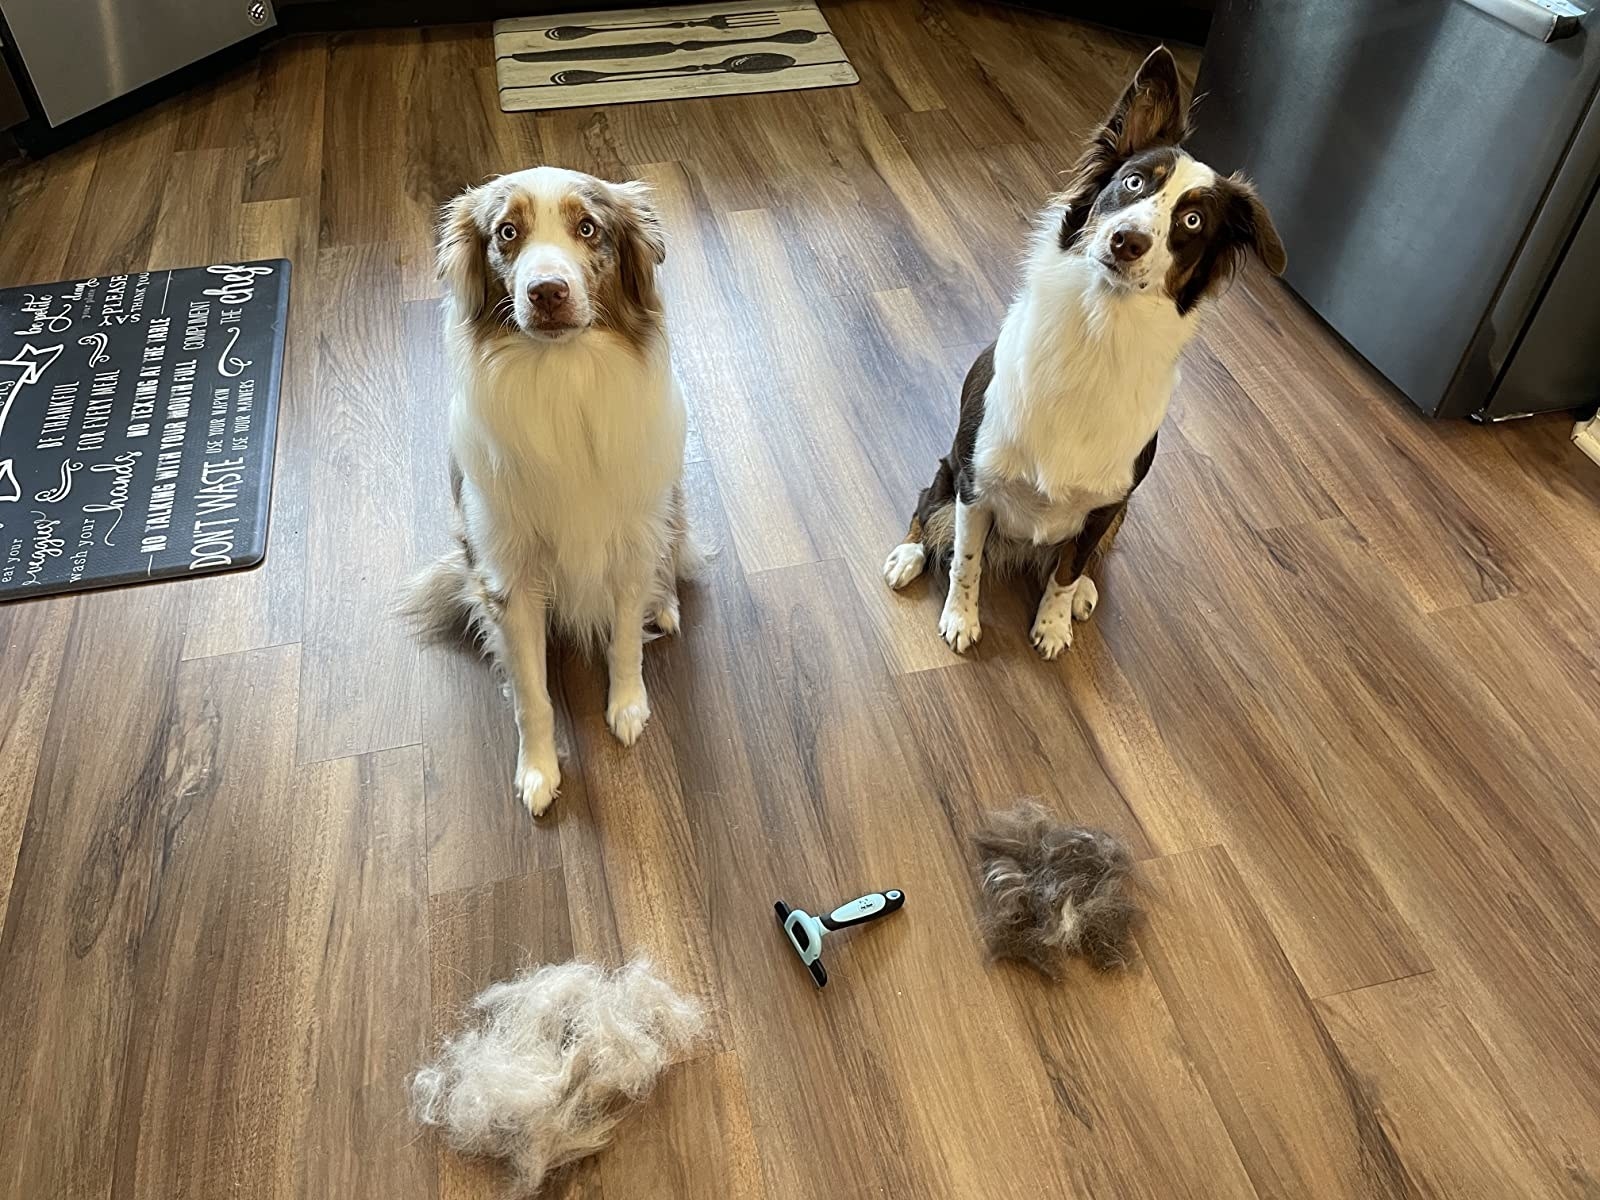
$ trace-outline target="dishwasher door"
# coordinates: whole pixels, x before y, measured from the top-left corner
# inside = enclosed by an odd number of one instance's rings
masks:
[[[1587,203],[1594,167],[1575,140],[1600,82],[1600,32],[1590,15],[1599,0],[1580,0],[1558,40],[1541,41],[1538,18],[1565,6],[1553,0],[1222,0],[1215,13],[1200,73],[1194,152],[1220,169],[1242,168],[1256,179],[1288,250],[1287,282],[1342,336],[1423,410],[1443,416],[1482,410]]]
[[[277,22],[271,0],[0,0],[0,11],[48,124],[57,126],[170,73],[268,29]]]

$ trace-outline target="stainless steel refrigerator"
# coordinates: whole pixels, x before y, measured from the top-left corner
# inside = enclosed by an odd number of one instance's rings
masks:
[[[1220,168],[1241,168],[1256,179],[1289,251],[1288,283],[1349,343],[1426,413],[1496,419],[1532,412],[1592,406],[1600,397],[1600,143],[1600,19],[1590,19],[1596,0],[1220,0],[1200,71],[1195,153]]]
[[[0,12],[9,44],[36,116],[48,127],[58,127],[136,89],[272,27],[276,21],[272,0],[0,0]]]

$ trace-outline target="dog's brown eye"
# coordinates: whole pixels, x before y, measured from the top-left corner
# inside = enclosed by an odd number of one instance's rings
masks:
[[[579,222],[577,229],[578,234],[581,238],[588,239],[593,237],[596,232],[596,227],[593,221],[586,218]]]
[[[1200,213],[1195,211],[1191,211],[1183,215],[1182,219],[1185,228],[1191,231],[1197,231],[1203,226],[1203,219]]]
[[[516,226],[510,222],[505,222],[498,227],[497,231],[497,235],[502,242],[509,242],[514,241],[517,237],[519,232]]]
[[[1124,187],[1131,192],[1139,192],[1144,187],[1144,180],[1139,174],[1131,174],[1124,179]]]

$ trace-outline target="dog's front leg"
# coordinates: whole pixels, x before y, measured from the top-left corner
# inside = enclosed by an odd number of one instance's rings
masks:
[[[560,785],[560,773],[555,745],[553,713],[547,686],[546,600],[540,589],[518,584],[508,594],[501,621],[504,658],[510,682],[519,738],[519,752],[514,786],[519,799],[535,817],[544,813],[555,799]]]
[[[948,590],[939,625],[941,634],[954,650],[963,652],[980,639],[979,597],[984,545],[992,524],[992,512],[982,501],[969,505],[958,498],[955,503],[955,532]]]
[[[642,674],[643,627],[645,615],[646,588],[643,580],[629,580],[616,592],[608,653],[609,695],[606,717],[611,731],[624,745],[630,746],[637,740],[651,714]]]
[[[1046,586],[1031,633],[1032,644],[1046,660],[1052,660],[1073,642],[1073,621],[1088,621],[1099,601],[1095,583],[1084,572],[1104,537],[1124,508],[1122,503],[1091,510],[1074,544],[1061,549],[1055,570]]]

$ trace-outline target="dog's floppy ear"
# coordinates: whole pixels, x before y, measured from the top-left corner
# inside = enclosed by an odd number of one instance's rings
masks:
[[[614,207],[618,215],[617,240],[620,259],[619,269],[622,288],[628,300],[643,309],[655,311],[660,307],[655,284],[655,268],[665,261],[666,247],[663,229],[648,184],[638,181],[607,184]]]
[[[1275,275],[1281,275],[1287,266],[1286,250],[1265,206],[1252,184],[1241,174],[1235,173],[1226,181],[1231,184],[1228,215],[1229,224],[1237,239],[1254,249],[1266,267]]]
[[[437,250],[437,272],[462,319],[477,320],[488,308],[487,236],[482,227],[482,209],[488,193],[488,184],[467,190],[448,202],[441,211]]]
[[[1058,239],[1064,250],[1085,224],[1094,199],[1124,161],[1143,150],[1159,145],[1179,145],[1187,135],[1187,110],[1183,103],[1176,62],[1165,46],[1158,46],[1145,60],[1117,104],[1094,133],[1072,171],[1070,182],[1054,201],[1065,209]]]

